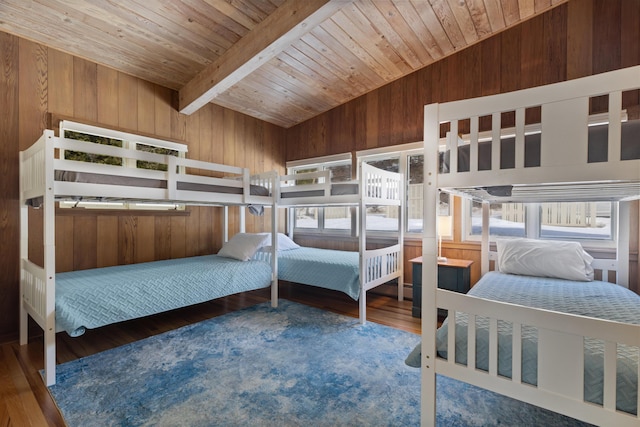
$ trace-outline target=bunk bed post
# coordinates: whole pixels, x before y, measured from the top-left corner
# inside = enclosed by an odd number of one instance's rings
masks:
[[[239,228],[239,232],[244,233],[246,232],[246,209],[244,205],[240,205],[239,208],[239,221],[240,223]]]
[[[421,426],[436,426],[436,341],[437,319],[437,247],[436,228],[438,197],[438,158],[440,134],[439,117],[439,104],[431,104],[424,107],[424,175],[425,179],[423,203],[423,233],[422,256],[423,261],[422,278],[422,335],[421,376]]]
[[[618,234],[616,239],[617,243],[616,253],[617,265],[616,283],[625,287],[629,288],[629,247],[630,241],[629,237],[630,229],[630,202],[626,201],[621,201],[618,205]],[[602,280],[607,282],[607,278],[603,277]]]
[[[19,330],[19,341],[20,345],[24,345],[28,343],[28,314],[24,304],[24,274],[22,271],[24,268],[24,260],[28,260],[28,211],[29,209],[24,198],[24,173],[24,152],[20,151],[20,158],[19,173],[20,179],[19,183],[20,201],[20,267],[21,274],[20,281]]]
[[[45,163],[44,172],[45,186],[43,206],[44,262],[44,270],[46,279],[44,332],[44,358],[45,384],[49,386],[55,384],[56,378],[56,361],[55,294],[55,219],[54,178],[54,155],[53,133],[50,131],[45,142]]]
[[[481,275],[488,273],[490,269],[489,248],[490,240],[489,242],[490,234],[490,203],[486,201],[482,201],[482,226],[481,249]]]
[[[275,309],[278,305],[278,288],[279,284],[278,279],[278,267],[277,263],[278,245],[278,218],[277,214],[278,210],[275,201],[272,207],[271,223],[272,237],[272,251],[271,256],[272,274],[271,297],[271,306]],[[274,200],[277,201],[278,193],[274,194]],[[276,176],[275,180],[277,180]]]
[[[229,238],[229,219],[228,206],[225,205],[223,208],[223,243],[224,243],[228,242]]]
[[[365,188],[367,188],[367,178],[365,173],[361,169],[359,187],[360,189],[358,199],[359,197],[360,224],[358,240],[359,244],[359,284],[360,288],[359,305],[359,314],[360,324],[366,324],[366,290],[363,285],[367,281],[365,259],[364,255],[366,250],[366,207],[364,198]]]

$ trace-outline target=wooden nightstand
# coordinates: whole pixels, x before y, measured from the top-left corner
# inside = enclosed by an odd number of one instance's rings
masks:
[[[471,260],[463,260],[448,258],[446,261],[438,262],[438,287],[444,289],[464,293],[468,292],[470,288],[470,268],[473,263]],[[410,260],[413,266],[412,269],[413,277],[412,281],[413,289],[412,317],[421,317],[422,281],[422,257],[418,257]]]

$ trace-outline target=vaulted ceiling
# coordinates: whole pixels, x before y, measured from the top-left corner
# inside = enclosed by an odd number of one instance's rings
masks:
[[[178,91],[180,112],[190,114],[209,102],[288,128],[410,73],[455,52],[567,1],[561,0],[159,0],[1,0],[0,5],[0,31],[16,35]]]

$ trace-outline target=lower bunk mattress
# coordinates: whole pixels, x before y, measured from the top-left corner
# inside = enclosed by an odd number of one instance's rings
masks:
[[[360,292],[359,267],[359,253],[355,252],[305,247],[278,252],[278,279],[286,281],[310,285],[343,292],[355,300],[359,300]]]
[[[56,274],[56,332],[65,331],[71,336],[81,336],[87,328],[96,328],[118,322],[146,316],[211,300],[236,293],[263,288],[271,284],[272,270],[268,263],[254,260],[242,261],[214,255],[202,256],[158,261],[60,273]]]
[[[524,276],[489,272],[468,293],[481,298],[567,313],[633,324],[640,324],[640,296],[621,286],[599,281],[587,282],[576,282],[559,279]],[[619,345],[617,353],[617,410],[637,414],[639,348]],[[586,401],[602,405],[603,398],[604,342],[593,339],[585,339],[584,380],[584,396]],[[522,378],[524,383],[537,384],[537,329],[523,325],[522,332]],[[511,378],[512,352],[511,346],[512,324],[498,320],[498,375]],[[481,370],[488,370],[489,360],[489,323],[487,318],[477,317],[476,322],[476,367]],[[467,316],[460,312],[456,317],[456,363],[467,364]],[[447,330],[448,318],[437,333],[437,348],[439,357],[447,357]]]

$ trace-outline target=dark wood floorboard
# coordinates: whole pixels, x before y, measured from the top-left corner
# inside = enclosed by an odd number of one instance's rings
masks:
[[[30,337],[28,345],[20,346],[17,342],[5,343],[0,346],[0,426],[65,426],[64,421],[42,380],[39,371],[43,366],[43,343],[41,330],[33,323],[30,327]],[[270,300],[270,289],[264,289],[230,296],[190,307],[87,331],[84,335],[73,339],[65,333],[57,333],[57,362],[63,363],[103,351],[151,336]],[[342,293],[309,286],[281,283],[279,293],[280,298],[358,318],[358,303]],[[411,316],[411,300],[399,301],[394,298],[369,292],[367,300],[367,320],[417,334],[420,334],[420,319]]]

